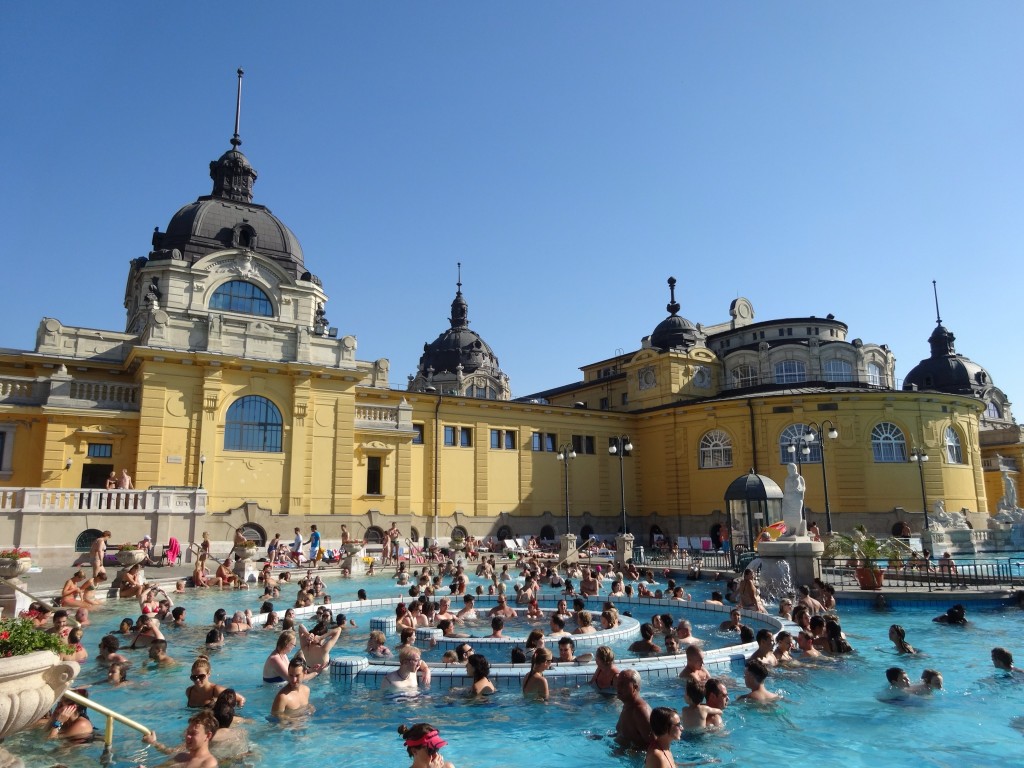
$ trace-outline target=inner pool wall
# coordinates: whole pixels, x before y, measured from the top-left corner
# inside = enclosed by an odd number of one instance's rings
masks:
[[[353,656],[332,658],[330,673],[332,681],[343,684],[357,682],[371,688],[379,688],[383,677],[398,668],[398,659],[382,661]],[[619,610],[645,607],[692,611],[709,615],[710,620],[724,621],[735,606],[669,599],[618,597],[613,601]],[[634,669],[646,680],[669,677],[676,678],[686,665],[686,656],[684,652],[669,656],[615,658],[615,663],[620,670]],[[543,674],[552,687],[575,687],[589,684],[597,665],[592,661],[587,663],[555,663]],[[713,675],[727,672],[734,662],[742,662],[757,649],[756,642],[704,650],[704,665]],[[465,663],[431,663],[431,689],[438,690],[469,686],[473,680],[465,673]],[[530,668],[530,664],[491,663],[489,679],[501,690],[518,690]],[[591,652],[592,648],[637,632],[638,623],[628,617],[622,618],[632,625],[587,635],[572,635],[579,651]],[[768,627],[774,632],[786,629],[796,634],[800,628],[782,618],[742,609],[741,616],[755,628]],[[398,597],[329,604],[334,613],[394,606],[408,598]],[[497,639],[474,637],[445,639],[453,647],[469,640],[478,652],[490,640],[497,641],[504,650],[514,644],[525,645],[525,637]],[[556,608],[561,595],[541,596],[538,601],[548,614]],[[478,613],[485,614],[496,601],[493,596],[481,596],[476,599]],[[434,633],[441,634],[434,628],[420,628],[417,632],[417,642]],[[605,601],[605,597],[588,599],[588,606],[598,609]],[[374,621],[374,627],[387,631],[382,625],[393,626],[394,618],[387,617],[379,625]],[[297,615],[310,615],[316,607],[295,610]]]

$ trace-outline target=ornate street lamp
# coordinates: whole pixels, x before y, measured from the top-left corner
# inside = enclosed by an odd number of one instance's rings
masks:
[[[204,466],[205,468],[206,458],[205,454],[201,454],[199,460],[200,464],[199,487],[201,489],[203,488]]]
[[[618,455],[619,460],[620,478],[620,497],[622,520],[622,532],[624,536],[627,532],[627,523],[625,499],[624,486],[624,461],[625,455],[633,450],[633,446],[628,435],[623,435],[611,439],[614,440],[608,449],[610,455]]]
[[[564,463],[565,503],[566,526],[565,533],[570,534],[570,511],[569,488],[569,483],[570,461],[576,458],[577,455],[573,447],[572,443],[564,443],[558,447],[557,459]]]
[[[826,468],[825,447],[825,441],[821,440],[821,462],[827,533],[832,535],[833,529],[832,524]],[[829,419],[825,419],[819,424],[810,421],[809,426],[820,434],[825,434],[831,440],[837,439],[839,434],[833,422]],[[829,428],[825,431],[826,423]]]
[[[909,456],[909,460],[916,463],[919,471],[921,495],[924,512],[925,529],[928,530],[930,526],[926,496],[923,468],[924,463],[929,460],[928,454],[915,446]]]

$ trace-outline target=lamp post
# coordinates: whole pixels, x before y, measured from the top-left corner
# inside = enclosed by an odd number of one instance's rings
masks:
[[[565,504],[566,526],[565,534],[571,533],[570,526],[569,474],[570,470],[570,461],[576,458],[577,455],[571,443],[564,443],[558,447],[557,459],[564,463]]]
[[[929,460],[928,454],[915,446],[910,455],[909,460],[916,463],[919,471],[921,494],[922,502],[924,513],[925,529],[928,530],[930,526],[927,504],[923,467],[924,463]]]
[[[825,452],[825,442],[823,439],[820,444],[821,446],[821,461],[824,499],[827,531],[829,535],[833,533],[828,487],[827,480]],[[808,426],[815,430],[819,434],[824,434],[831,440],[837,439],[839,434],[833,422],[829,419],[825,419],[819,424],[811,422]],[[826,423],[829,428],[825,431]]]
[[[624,488],[624,463],[625,454],[633,450],[633,446],[628,435],[623,435],[613,438],[613,442],[609,447],[609,454],[614,455],[618,455],[619,460],[620,478],[620,497],[622,520],[622,532],[624,536],[628,532],[627,527],[626,510]]]
[[[439,535],[439,413],[442,402],[442,392],[433,386],[425,386],[422,391],[426,393],[437,395],[434,417],[433,432],[434,443],[433,450],[433,530],[435,543]]]
[[[204,486],[203,485],[204,469],[206,461],[206,456],[202,453],[199,459],[200,464],[199,487],[201,490]]]

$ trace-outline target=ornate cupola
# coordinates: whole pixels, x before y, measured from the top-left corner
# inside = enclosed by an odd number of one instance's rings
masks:
[[[936,285],[933,280],[936,311],[936,326],[928,339],[931,353],[929,358],[923,360],[908,373],[903,382],[903,390],[930,390],[952,394],[971,395],[987,399],[994,388],[988,372],[980,365],[955,352],[955,335],[941,323]]]
[[[699,345],[703,346],[705,339],[704,334],[689,320],[679,315],[680,305],[675,299],[674,292],[677,280],[673,277],[669,277],[667,282],[670,289],[670,301],[665,308],[670,314],[654,330],[650,338],[650,345],[662,351],[667,351],[678,348],[687,349]]]
[[[461,263],[458,263],[459,272],[456,295],[451,304],[450,326],[431,343],[425,343],[416,374],[409,379],[409,391],[428,391],[490,399],[506,400],[511,398],[508,377],[500,370],[498,358],[479,334],[469,328],[468,305],[461,291]]]

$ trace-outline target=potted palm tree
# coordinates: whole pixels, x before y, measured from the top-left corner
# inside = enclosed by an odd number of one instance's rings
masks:
[[[824,551],[824,558],[834,560],[846,557],[855,570],[855,575],[862,590],[881,589],[884,579],[884,573],[879,562],[900,556],[900,543],[891,536],[880,538],[874,536],[868,532],[865,526],[856,526],[852,534],[833,534]]]

